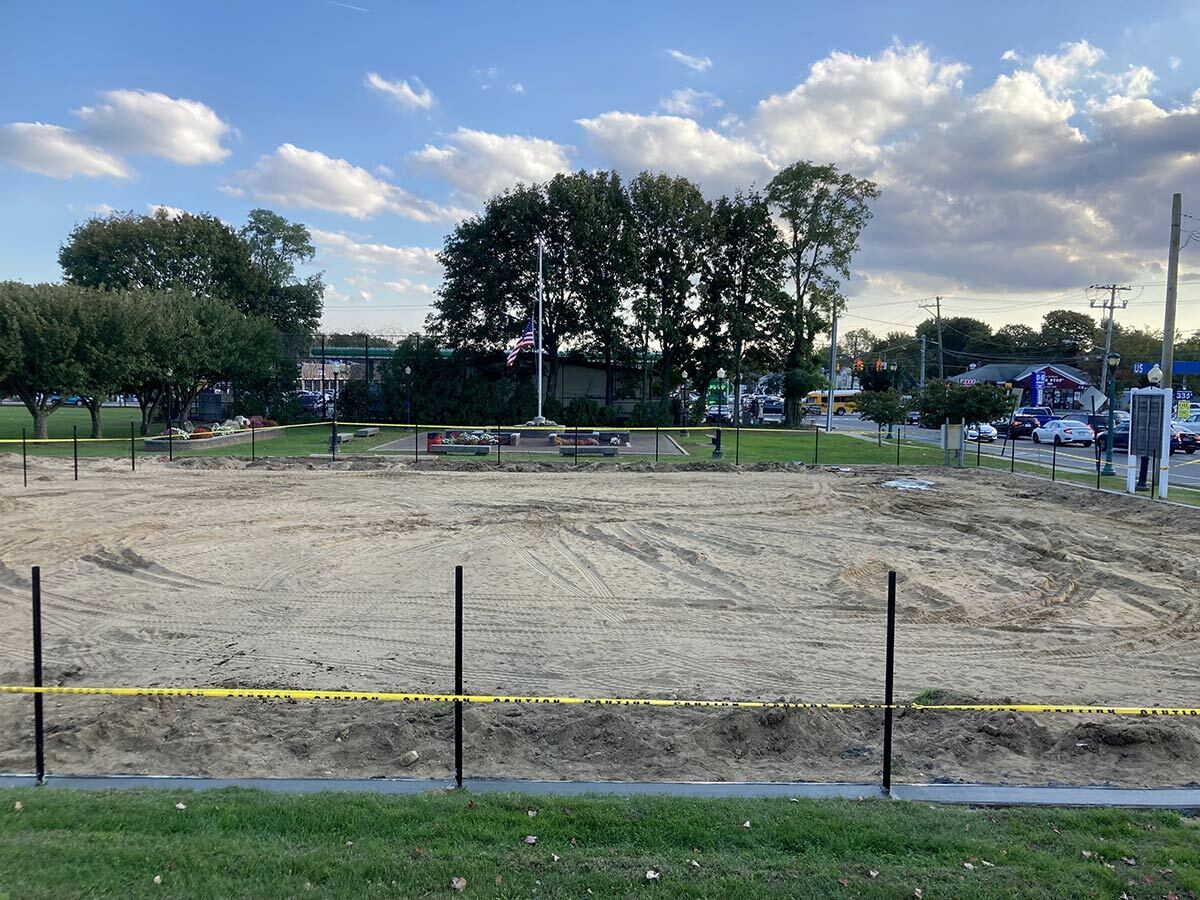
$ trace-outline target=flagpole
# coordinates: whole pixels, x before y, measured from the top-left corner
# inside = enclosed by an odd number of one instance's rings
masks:
[[[544,423],[543,408],[543,366],[542,353],[543,331],[543,278],[542,267],[543,241],[540,236],[537,240],[538,256],[537,295],[537,346],[536,350],[537,358],[537,415],[535,421],[539,424]]]

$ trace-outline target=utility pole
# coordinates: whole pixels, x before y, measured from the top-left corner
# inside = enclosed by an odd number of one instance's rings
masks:
[[[834,402],[836,382],[837,340],[837,314],[835,309],[832,317],[830,337],[831,342],[830,355],[829,386],[827,399],[826,422],[826,433],[833,431]]]
[[[935,309],[936,313],[936,320],[938,347],[938,359],[939,379],[943,381],[945,377],[944,366],[943,337],[940,305],[943,298],[939,295],[934,298],[934,304],[927,302],[917,304],[923,309]]]
[[[1090,299],[1089,303],[1091,308],[1102,308],[1107,310],[1106,337],[1101,379],[1101,390],[1107,390],[1108,364],[1107,357],[1111,351],[1117,293],[1132,290],[1126,286],[1119,286],[1115,284],[1108,284],[1090,285],[1091,289],[1109,291],[1110,295],[1108,299]],[[1126,309],[1129,300],[1121,299],[1121,308]]]
[[[925,386],[926,372],[926,335],[920,336],[920,363],[919,386],[919,390],[923,391]]]
[[[1163,375],[1162,386],[1171,390],[1173,382],[1173,359],[1175,320],[1177,297],[1179,258],[1181,239],[1182,200],[1180,193],[1173,194],[1167,278],[1163,344],[1161,363]]]

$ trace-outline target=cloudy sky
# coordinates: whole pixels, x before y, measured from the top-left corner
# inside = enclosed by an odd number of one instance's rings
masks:
[[[1161,327],[1171,193],[1184,193],[1185,231],[1200,225],[1200,3],[1089,2],[764,4],[671,3],[543,4],[402,4],[378,0],[170,3],[105,3],[8,4],[0,14],[6,45],[0,70],[0,278],[56,280],[56,249],[74,224],[99,211],[167,208],[211,212],[237,225],[254,206],[268,206],[311,227],[328,280],[325,325],[385,332],[419,328],[440,278],[435,253],[455,221],[507,186],[582,167],[661,170],[691,176],[711,195],[765,181],[795,159],[829,161],[878,182],[883,190],[849,286],[851,326],[883,331],[910,328],[925,316],[916,301],[941,293],[946,313],[1035,324],[1050,307],[1088,309],[1089,285],[1114,280],[1134,285],[1123,321]],[[1184,252],[1179,324],[1200,329],[1200,231]]]

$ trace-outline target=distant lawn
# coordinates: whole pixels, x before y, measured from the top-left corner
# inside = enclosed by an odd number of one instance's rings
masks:
[[[45,788],[0,791],[0,896],[373,897],[455,896],[451,879],[465,878],[465,897],[564,897],[652,895],[667,897],[966,897],[1193,896],[1200,890],[1200,829],[1175,813],[1110,810],[1023,809],[987,810],[880,801],[558,798],[451,793],[398,797],[361,794],[277,795],[241,790],[202,792],[132,791],[92,792]]]

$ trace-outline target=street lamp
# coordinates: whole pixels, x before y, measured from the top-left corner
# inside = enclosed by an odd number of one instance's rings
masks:
[[[1106,356],[1105,361],[1109,373],[1107,421],[1105,462],[1101,474],[1107,476],[1116,475],[1113,466],[1113,435],[1115,415],[1116,395],[1116,370],[1120,363],[1121,357],[1119,353],[1113,351]]]
[[[1157,387],[1160,385],[1163,379],[1163,372],[1158,363],[1156,363],[1149,371],[1146,376],[1152,386]]]
[[[726,375],[726,370],[722,367],[717,370],[718,388],[718,403],[717,426],[713,449],[712,458],[717,459],[723,458],[722,443],[722,431],[721,427],[723,416],[724,386],[724,382]]]
[[[412,367],[406,365],[404,371],[406,378],[406,423],[411,424],[411,399],[412,383],[411,379],[412,373]]]

